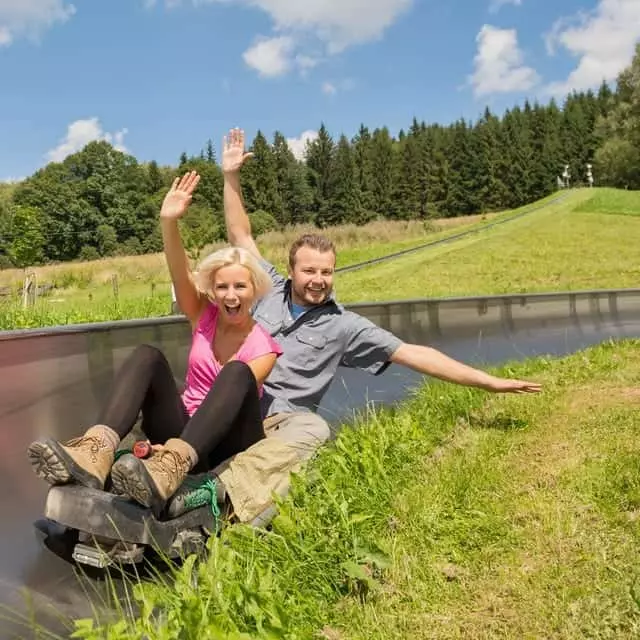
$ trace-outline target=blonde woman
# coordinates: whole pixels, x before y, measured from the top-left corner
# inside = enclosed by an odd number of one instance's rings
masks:
[[[163,203],[160,215],[165,254],[179,305],[191,323],[193,331],[184,391],[180,393],[166,357],[155,347],[144,345],[137,348],[124,363],[95,425],[78,438],[64,444],[52,439],[41,439],[31,444],[28,453],[36,474],[51,484],[79,483],[89,487],[103,489],[110,472],[114,489],[159,514],[190,471],[207,471],[223,460],[247,448],[264,437],[260,404],[263,384],[282,351],[269,334],[253,320],[250,312],[254,303],[270,290],[270,278],[250,252],[240,248],[226,248],[209,255],[199,266],[195,275],[191,273],[176,222],[185,214],[200,178],[195,172],[190,172],[174,182]],[[152,455],[144,460],[127,453],[113,461],[120,442],[130,431],[142,411],[142,429],[153,447]]]

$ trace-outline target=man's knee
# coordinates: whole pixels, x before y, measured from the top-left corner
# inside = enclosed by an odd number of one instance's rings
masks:
[[[267,437],[275,438],[295,447],[299,452],[299,459],[308,459],[323,444],[330,438],[330,428],[327,422],[318,415],[308,412],[298,412],[296,413],[278,414],[265,422],[265,430]]]

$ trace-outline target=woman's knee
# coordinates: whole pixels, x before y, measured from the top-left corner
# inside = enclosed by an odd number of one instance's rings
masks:
[[[227,363],[222,367],[219,377],[224,375],[224,378],[231,381],[234,381],[239,384],[248,383],[257,384],[256,379],[249,365],[244,362],[238,360],[234,360]]]
[[[160,362],[165,363],[167,362],[166,358],[160,349],[152,345],[147,344],[143,344],[136,347],[129,357],[129,363],[142,367],[152,367]]]

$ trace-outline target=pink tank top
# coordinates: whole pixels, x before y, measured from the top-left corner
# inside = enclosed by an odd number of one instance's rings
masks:
[[[223,367],[216,359],[214,355],[212,345],[216,330],[218,317],[218,309],[215,304],[209,303],[201,315],[198,324],[193,333],[191,349],[189,353],[186,377],[186,387],[182,395],[183,402],[190,416],[195,412],[209,391],[214,381]],[[266,330],[256,323],[236,354],[234,359],[247,363],[256,358],[273,352],[278,356],[282,354],[282,349]],[[258,395],[262,396],[263,390],[260,386]]]

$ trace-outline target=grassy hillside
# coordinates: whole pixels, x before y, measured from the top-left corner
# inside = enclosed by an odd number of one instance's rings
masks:
[[[561,203],[551,205],[524,218],[453,243],[414,254],[408,257],[341,276],[338,281],[338,294],[343,302],[429,297],[437,297],[604,288],[636,288],[640,280],[640,262],[637,258],[640,241],[640,194],[607,190],[585,190],[573,192]],[[634,215],[609,215],[614,211],[623,211]]]
[[[325,230],[338,246],[338,266],[345,266],[457,234],[462,230],[477,230],[472,235],[375,266],[336,276],[338,298],[343,302],[545,291],[636,287],[640,281],[640,267],[636,247],[640,245],[640,194],[607,189],[585,189],[568,192],[561,202],[553,202],[557,194],[523,211],[545,205],[526,216],[492,228],[485,228],[492,222],[513,217],[519,211],[496,215],[427,222],[374,223],[363,227],[348,226]],[[64,264],[35,269],[39,282],[55,284],[57,288],[32,309],[22,310],[16,295],[0,298],[0,329],[167,315],[170,309],[170,282],[162,253],[148,256],[106,259],[89,263]],[[259,242],[264,255],[284,272],[290,243],[303,229],[262,236]],[[17,290],[24,276],[22,270],[0,272],[0,284]]]
[[[202,566],[189,563],[163,586],[147,584],[134,589],[143,608],[141,618],[78,634],[87,639],[198,637],[203,638],[268,638],[353,640],[423,638],[633,638],[640,634],[640,412],[640,341],[605,345],[559,360],[540,359],[501,370],[505,374],[542,380],[546,390],[541,396],[497,396],[441,383],[426,386],[405,406],[374,415],[354,429],[346,429],[321,454],[307,477],[299,480],[269,532],[259,533],[240,527],[230,528],[211,544],[211,556]]]
[[[46,326],[50,325],[167,315],[171,309],[170,280],[163,253],[150,255],[108,258],[91,262],[66,263],[34,268],[39,284],[50,284],[56,287],[48,296],[40,298],[34,308],[23,309],[17,293],[24,280],[25,272],[17,269],[0,271],[0,287],[10,294],[0,298],[0,329]],[[330,228],[324,231],[334,242],[338,250],[338,266],[348,265],[416,246],[459,233],[463,229],[482,229],[493,221],[512,216],[512,212],[429,221],[376,222],[360,227],[353,225]],[[318,230],[311,227],[298,227],[282,233],[269,233],[259,238],[260,247],[265,256],[285,272],[289,246],[301,233]],[[217,248],[220,244],[206,249],[204,253]]]

